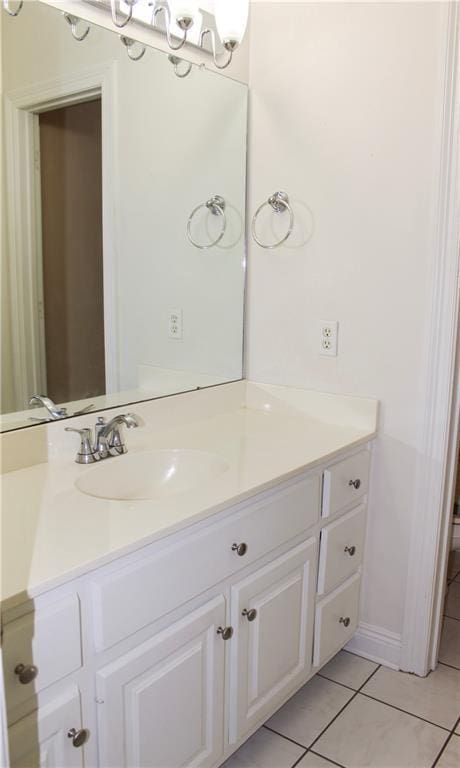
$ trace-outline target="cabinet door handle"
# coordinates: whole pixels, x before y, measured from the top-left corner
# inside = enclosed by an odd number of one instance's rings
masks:
[[[38,667],[31,665],[18,664],[15,668],[14,672],[18,677],[20,683],[25,685],[30,683],[37,677],[38,673]]]
[[[356,552],[356,548],[353,544],[353,546],[346,546],[344,550],[344,552],[349,554],[350,556],[354,556]]]
[[[360,487],[361,485],[361,481],[359,478],[354,480],[349,480],[349,481],[348,485],[354,487],[357,491]]]
[[[235,543],[233,544],[231,550],[239,555],[237,556],[243,556],[247,553],[248,547],[248,546],[245,542],[239,543],[241,544]]]
[[[226,641],[232,638],[234,632],[233,627],[229,626],[227,627],[223,627],[219,626],[217,630],[217,635],[221,635],[222,639]]]
[[[89,733],[88,729],[83,728],[78,730],[72,727],[67,733],[67,737],[72,740],[72,745],[76,748],[83,746],[87,741],[89,737]]]
[[[257,616],[257,610],[253,608],[251,609],[244,609],[242,612],[242,616],[247,618],[248,621],[251,622],[255,620]]]
[[[350,618],[348,617],[340,617],[339,622],[340,623],[341,623],[346,627],[348,627],[350,624]]]

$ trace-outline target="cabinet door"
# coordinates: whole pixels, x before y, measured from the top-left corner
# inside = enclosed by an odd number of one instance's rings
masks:
[[[188,768],[213,766],[223,752],[224,657],[225,643],[217,632],[218,627],[225,624],[225,598],[219,596],[157,635],[131,650],[97,673],[97,692],[99,707],[100,764],[106,768],[110,766],[138,768]]]
[[[73,689],[67,693],[55,699],[49,704],[27,716],[9,728],[9,743],[11,768],[83,768],[83,746],[75,747],[67,732],[74,728],[77,732],[81,727],[80,695],[77,690]]]
[[[232,588],[232,625],[236,633],[231,642],[231,697],[230,742],[235,742],[252,727],[269,715],[308,674],[312,661],[312,648],[315,582],[317,555],[317,539],[310,539],[256,572]]]

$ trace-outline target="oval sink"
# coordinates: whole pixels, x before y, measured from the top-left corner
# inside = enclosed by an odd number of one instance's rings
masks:
[[[110,500],[154,500],[189,491],[209,481],[228,470],[229,464],[221,457],[211,453],[190,449],[160,449],[136,454],[130,454],[102,461],[81,476],[75,483],[76,488],[87,495]]]

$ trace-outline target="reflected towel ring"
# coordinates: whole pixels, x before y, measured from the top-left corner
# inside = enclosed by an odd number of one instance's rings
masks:
[[[9,8],[9,0],[3,0],[3,3],[2,3],[4,11],[10,15],[10,16],[15,17],[19,14],[23,6],[24,2],[24,0],[20,0],[20,1],[15,11]]]
[[[215,195],[206,202],[200,204],[193,209],[189,217],[187,224],[187,235],[190,242],[197,248],[204,250],[206,250],[218,244],[222,239],[225,233],[227,221],[225,211],[226,204],[224,199],[220,195]],[[200,244],[193,239],[191,232],[191,223],[194,216],[202,208],[207,208],[213,215],[222,217],[222,229],[218,237],[213,241],[207,244]]]
[[[286,241],[292,233],[294,224],[294,214],[289,202],[289,196],[284,192],[278,191],[268,198],[268,200],[261,204],[255,213],[252,222],[252,234],[255,241],[259,246],[265,249],[273,249],[278,247]],[[280,240],[273,244],[265,244],[260,241],[257,236],[255,227],[257,218],[261,210],[267,205],[269,205],[275,213],[280,214],[287,210],[289,212],[290,218],[289,226],[286,235]]]
[[[147,48],[131,38],[121,35],[120,34],[120,39],[126,48],[129,58],[134,61],[139,61],[144,55]],[[141,49],[138,55],[133,54],[132,50],[136,44],[141,45]]]
[[[174,72],[177,77],[182,78],[187,77],[190,72],[192,68],[192,64],[176,56],[170,54],[167,59],[173,64],[174,68]],[[179,71],[179,67],[181,63],[186,65],[183,71]]]
[[[78,41],[82,41],[86,38],[90,31],[90,26],[88,23],[84,32],[79,35],[77,32],[77,25],[83,21],[76,16],[68,13],[63,13],[64,17],[69,24],[71,28],[71,32],[74,39]]]

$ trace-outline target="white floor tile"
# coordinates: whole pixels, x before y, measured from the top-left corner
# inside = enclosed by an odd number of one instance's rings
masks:
[[[454,618],[460,619],[460,582],[452,581],[448,588],[448,592],[444,610],[445,615]]]
[[[439,657],[440,661],[451,665],[460,669],[460,621],[448,618],[444,618],[442,632]]]
[[[302,760],[298,764],[298,768],[336,768],[335,764],[329,761],[322,757],[311,752],[308,752]]]
[[[362,693],[367,694],[392,705],[451,730],[455,724],[460,712],[460,670],[440,665],[436,670],[424,678],[381,667],[364,687]]]
[[[326,757],[350,768],[429,768],[445,742],[448,735],[445,730],[359,694],[332,724],[314,746],[315,750]]]
[[[303,745],[307,748],[355,693],[354,692],[323,678],[316,676],[311,680],[293,697],[267,722],[268,726]]]
[[[458,768],[460,765],[460,736],[454,736],[450,740],[440,758],[437,764],[436,768]]]
[[[222,768],[290,768],[303,753],[303,749],[264,728],[261,728],[244,744],[223,764]]]
[[[375,663],[345,651],[341,651],[326,665],[321,669],[320,674],[333,681],[350,687],[357,690],[379,665]]]

